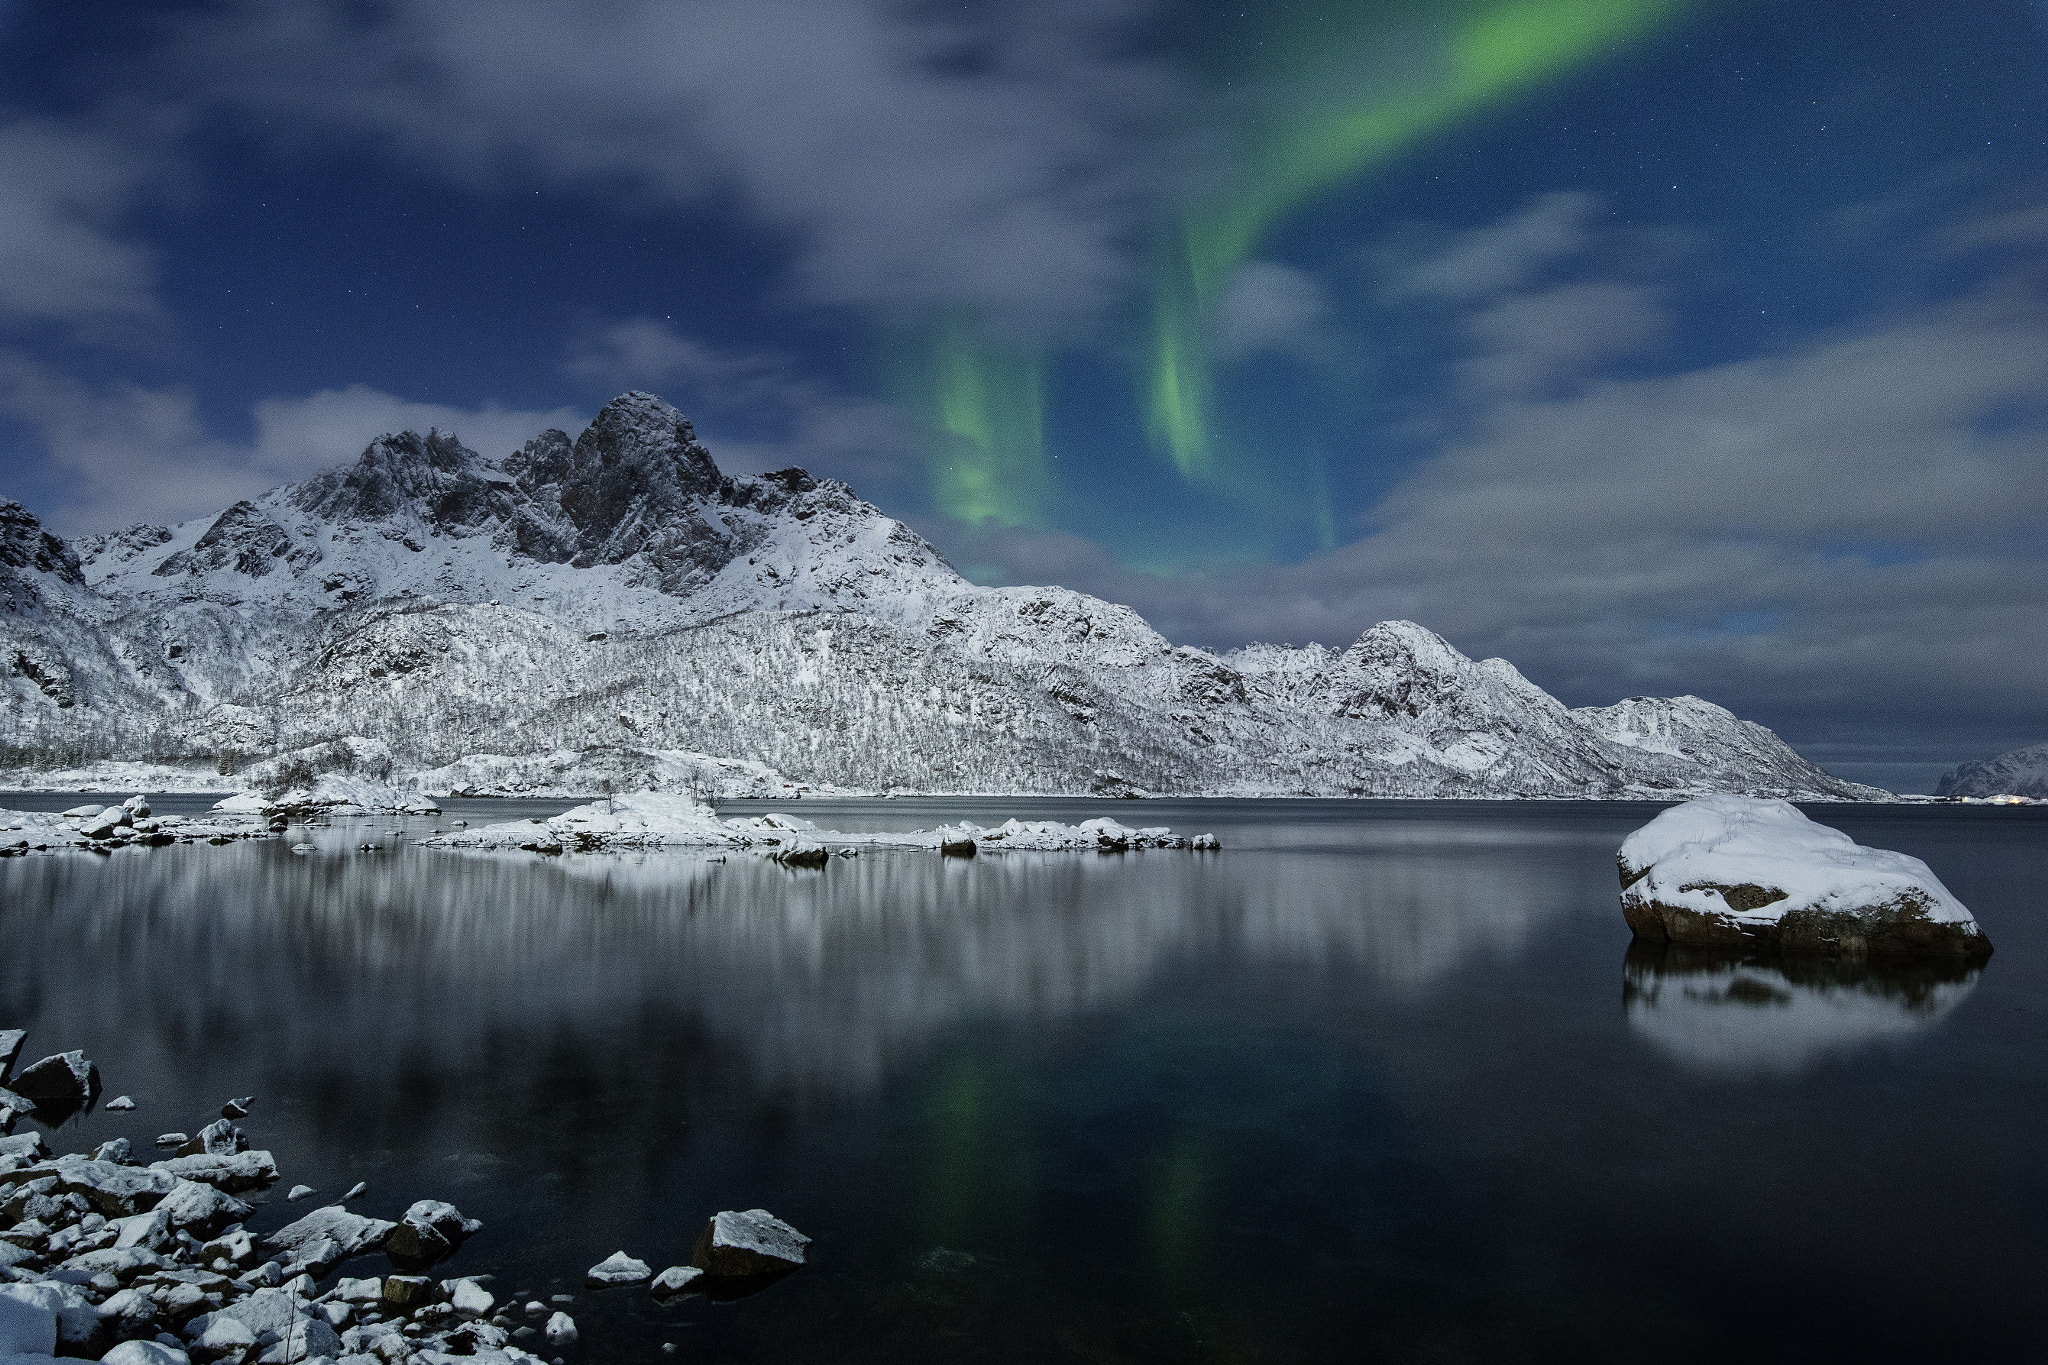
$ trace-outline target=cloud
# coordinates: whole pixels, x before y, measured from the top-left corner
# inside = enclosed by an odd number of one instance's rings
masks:
[[[680,333],[666,321],[642,316],[605,325],[573,340],[563,369],[569,376],[607,396],[629,388],[661,389],[681,405],[688,401],[742,410],[782,412],[811,405],[818,399],[816,385],[796,377],[786,359],[769,353],[714,347]]]
[[[573,340],[564,368],[567,374],[607,396],[633,386],[657,391],[687,413],[722,469],[741,474],[799,465],[817,475],[842,479],[871,496],[896,491],[921,470],[924,439],[914,421],[891,405],[844,395],[817,381],[799,376],[788,358],[770,352],[716,347],[680,333],[667,320],[639,317],[600,326]]]
[[[1214,353],[1222,360],[1238,360],[1262,353],[1316,356],[1329,350],[1333,343],[1331,306],[1320,283],[1307,272],[1270,261],[1251,261],[1237,267],[1216,306],[1210,339]]]
[[[296,138],[334,129],[480,185],[564,183],[648,202],[732,210],[781,234],[794,251],[793,285],[806,301],[881,310],[970,307],[1027,328],[1090,312],[1130,282],[1128,243],[1143,190],[1159,173],[1158,146],[1173,134],[1174,85],[1164,68],[1124,54],[1137,5],[1046,0],[951,11],[870,0],[702,0],[685,6],[621,0],[570,6],[543,0],[396,0],[370,8],[311,0],[265,0],[190,18],[164,69],[175,74],[175,97],[237,109]]]
[[[18,119],[0,124],[0,327],[52,322],[87,340],[117,338],[160,322],[150,252],[118,233],[117,222],[140,192],[160,178],[161,166],[136,145],[54,121]]]
[[[1494,224],[1444,238],[1442,234],[1425,229],[1413,229],[1401,239],[1385,244],[1375,252],[1384,295],[1391,300],[1431,299],[1466,303],[1526,286],[1550,267],[1586,252],[1596,242],[1595,218],[1602,206],[1600,198],[1590,193],[1561,191],[1540,195],[1521,211]]]
[[[1507,296],[1470,314],[1463,325],[1477,352],[1461,364],[1462,376],[1474,387],[1505,392],[1531,391],[1555,381],[1588,375],[1603,362],[1646,349],[1663,339],[1669,320],[1655,289],[1611,282],[1574,283]]]
[[[60,374],[16,353],[0,351],[0,413],[30,427],[47,452],[46,483],[61,490],[49,505],[31,508],[61,534],[74,535],[142,522],[172,522],[217,511],[233,502],[354,459],[378,435],[406,429],[452,431],[485,456],[502,457],[548,426],[578,429],[583,422],[574,411],[524,412],[490,406],[469,410],[407,400],[358,385],[297,398],[268,398],[253,406],[254,440],[244,445],[209,435],[190,392],[120,383],[96,388]]]

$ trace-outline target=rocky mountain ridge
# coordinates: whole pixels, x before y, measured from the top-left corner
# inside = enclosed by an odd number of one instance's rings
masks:
[[[1257,645],[1221,654],[1170,644],[1132,610],[1060,588],[981,588],[964,581],[926,540],[837,484],[793,469],[755,477],[723,475],[681,414],[653,394],[617,398],[575,439],[550,430],[503,459],[487,459],[442,432],[382,436],[354,463],[177,527],[141,526],[64,545],[12,503],[0,508],[0,739],[21,759],[100,757],[246,761],[356,735],[387,745],[401,771],[437,769],[473,758],[587,752],[708,755],[773,768],[794,782],[869,790],[1434,796],[1682,796],[1715,789],[1833,799],[1880,794],[1825,775],[1768,732],[1698,698],[1633,698],[1608,707],[1569,710],[1501,659],[1474,661],[1415,623],[1381,622],[1344,650]]]

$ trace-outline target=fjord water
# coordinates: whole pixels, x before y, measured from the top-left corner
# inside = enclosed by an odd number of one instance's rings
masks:
[[[58,1148],[200,1126],[230,1094],[257,1096],[245,1128],[285,1172],[254,1226],[286,1222],[285,1186],[371,1184],[358,1209],[391,1217],[418,1197],[445,1197],[488,1225],[440,1274],[491,1274],[499,1297],[576,1293],[582,1359],[757,1361],[1504,1361],[2040,1358],[2048,1268],[2048,931],[2048,810],[1810,807],[1862,842],[1921,855],[1976,914],[1999,951],[1982,970],[1889,972],[1632,952],[1616,906],[1614,850],[1656,807],[1591,803],[918,801],[802,802],[827,828],[914,828],[963,817],[1100,815],[1221,836],[1221,854],[861,856],[812,873],[738,855],[464,855],[414,848],[392,832],[529,812],[502,802],[460,803],[437,821],[360,820],[315,830],[311,855],[280,842],[17,859],[0,864],[0,1025],[29,1028],[28,1055],[82,1046],[136,1111],[85,1115],[51,1136]],[[641,1289],[585,1291],[580,1272],[620,1248],[659,1267],[682,1260],[710,1211],[767,1206],[815,1238],[808,1268],[750,1298],[659,1306]]]

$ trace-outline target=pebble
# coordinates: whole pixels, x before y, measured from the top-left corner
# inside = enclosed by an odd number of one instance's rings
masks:
[[[317,1192],[314,1188],[303,1184],[299,1184],[292,1187],[286,1197],[288,1202],[296,1202],[312,1195]]]
[[[358,1182],[346,1193],[342,1197],[343,1202],[357,1198],[368,1190],[367,1182]]]
[[[127,1095],[122,1095],[106,1103],[103,1108],[109,1111],[120,1111],[133,1110],[136,1106],[134,1099]]]

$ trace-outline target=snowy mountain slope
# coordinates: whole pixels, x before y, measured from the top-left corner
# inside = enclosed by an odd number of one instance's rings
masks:
[[[1945,773],[1935,789],[1935,795],[1981,797],[2012,795],[2048,799],[2048,742],[2016,749],[1992,758],[1963,763]]]
[[[1255,646],[1220,656],[1169,643],[1132,610],[1060,588],[979,588],[960,578],[928,542],[838,485],[792,469],[752,478],[723,475],[680,414],[656,397],[633,392],[609,404],[578,438],[550,430],[502,460],[486,459],[441,433],[382,436],[355,463],[178,527],[143,526],[62,546],[19,507],[2,512],[0,642],[10,666],[3,738],[30,753],[264,756],[354,734],[388,744],[403,766],[436,770],[475,754],[518,763],[585,751],[707,754],[771,769],[790,781],[867,789],[1513,796],[1680,795],[1717,789],[1827,798],[1875,794],[1823,775],[1766,731],[1696,698],[1642,699],[1572,712],[1501,660],[1472,661],[1420,625],[1383,622],[1344,651]]]

